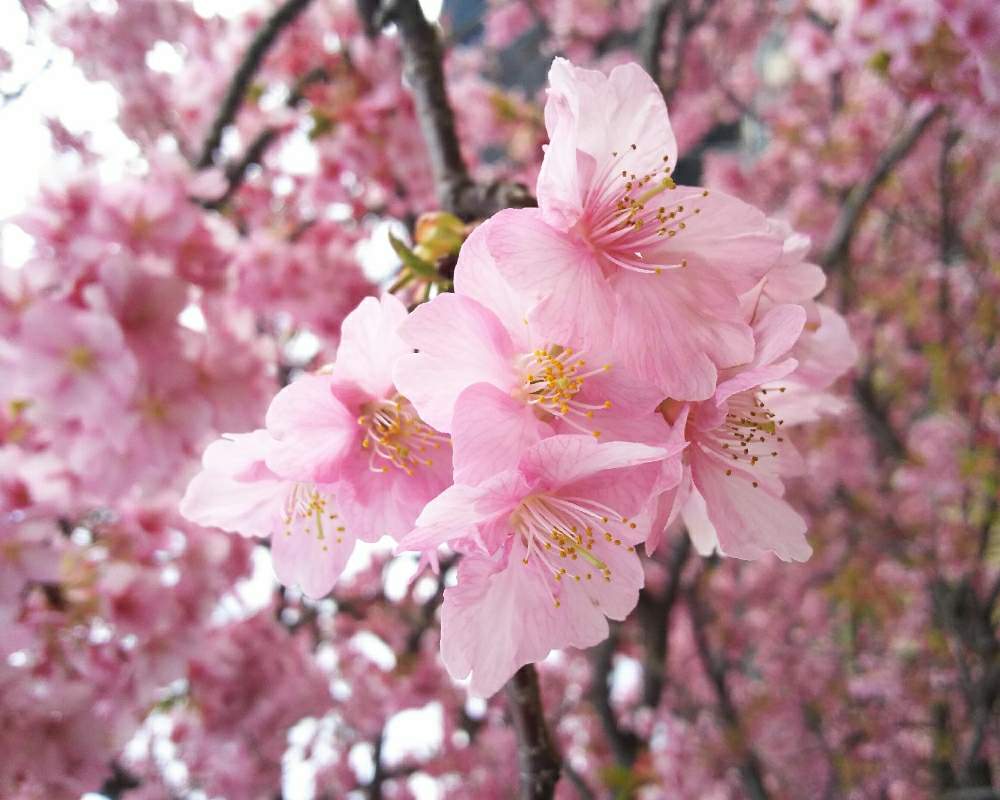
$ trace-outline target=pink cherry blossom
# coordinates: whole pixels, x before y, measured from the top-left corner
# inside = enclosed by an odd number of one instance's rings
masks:
[[[284,479],[269,470],[265,460],[275,444],[266,430],[218,439],[206,449],[201,470],[190,482],[180,506],[182,514],[195,523],[246,535],[270,538],[273,566],[280,581],[291,586],[298,585],[306,595],[319,598],[328,593],[344,568],[359,536],[346,526],[338,511],[339,484],[305,483]]]
[[[662,398],[655,389],[616,370],[601,347],[578,349],[576,341],[550,342],[527,319],[529,305],[523,296],[513,291],[499,273],[485,243],[493,222],[478,227],[463,247],[456,270],[456,294],[444,294],[417,308],[401,326],[400,335],[420,352],[402,356],[396,366],[395,381],[425,419],[439,429],[451,432],[456,442],[455,467],[457,480],[474,482],[503,466],[479,462],[482,476],[469,472],[478,465],[467,463],[460,442],[472,435],[482,444],[483,437],[517,437],[525,447],[551,433],[585,433],[601,438],[603,424],[617,418],[630,419],[650,414]],[[498,447],[494,453],[506,452],[508,448]]]
[[[21,318],[14,352],[16,384],[4,391],[44,405],[46,412],[58,418],[85,418],[93,421],[102,418],[107,402],[123,405],[129,398],[137,378],[137,366],[131,354],[125,347],[121,330],[115,321],[105,316],[56,301],[42,300],[31,305]]]
[[[523,664],[543,659],[551,649],[568,646],[589,647],[607,637],[607,618],[622,619],[634,606],[643,578],[635,548],[648,534],[649,518],[632,519],[647,501],[655,473],[635,468],[661,459],[667,451],[639,444],[618,442],[601,444],[583,435],[558,435],[547,438],[523,452],[515,466],[477,485],[455,484],[425,506],[413,530],[400,541],[400,548],[425,550],[448,542],[467,551],[459,570],[458,584],[445,592],[442,616],[442,657],[456,679],[472,674],[471,691],[484,697],[492,694]],[[492,442],[481,448],[472,443],[476,456],[493,460]]]
[[[552,67],[545,121],[550,137],[538,183],[539,210],[512,210],[498,214],[487,240],[500,270],[513,286],[533,298],[532,323],[554,341],[579,339],[586,347],[598,344],[613,330],[613,351],[633,374],[645,377],[665,394],[678,399],[705,399],[713,393],[718,370],[751,360],[754,340],[739,311],[738,295],[752,287],[781,254],[781,242],[769,228],[763,213],[732,198],[697,188],[677,187],[671,177],[678,156],[666,108],[654,83],[635,65],[618,66],[607,76],[556,59]],[[607,119],[626,121],[625,126],[608,124]]]
[[[409,530],[424,504],[447,486],[451,478],[451,458],[449,438],[424,422],[408,399],[397,391],[391,376],[397,360],[411,350],[398,333],[407,309],[391,294],[380,299],[366,298],[344,321],[336,358],[329,373],[306,376],[286,387],[275,397],[267,414],[267,428],[276,441],[267,456],[267,466],[275,473],[289,480],[340,484],[338,504],[348,526],[361,538],[373,540],[385,535],[399,537]]]
[[[666,405],[663,414],[677,426],[683,426],[691,445],[685,453],[686,468],[682,484],[661,496],[658,524],[646,547],[655,551],[663,527],[680,513],[697,548],[706,555],[717,548],[723,554],[750,560],[772,551],[783,560],[806,561],[812,552],[805,540],[806,521],[784,500],[782,477],[799,471],[799,457],[785,437],[784,421],[768,408],[768,392],[782,393],[774,384],[796,369],[796,360],[786,357],[800,335],[806,315],[800,306],[783,305],[772,308],[755,326],[757,350],[753,363],[724,374],[712,399],[691,405]]]

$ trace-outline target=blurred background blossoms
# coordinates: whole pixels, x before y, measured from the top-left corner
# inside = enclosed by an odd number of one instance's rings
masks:
[[[420,128],[393,15],[408,2],[182,0],[4,0],[0,6],[0,212],[0,526],[0,798],[366,798],[513,797],[518,779],[518,745],[502,693],[484,702],[450,679],[439,657],[439,605],[457,564],[445,558],[439,576],[386,541],[358,544],[331,596],[317,602],[276,584],[267,546],[183,519],[177,504],[212,439],[261,427],[268,400],[296,376],[333,360],[346,314],[393,283],[420,299],[453,274],[459,246],[481,216],[442,195]],[[807,517],[812,558],[803,564],[697,556],[676,520],[644,568],[637,610],[594,649],[556,651],[538,666],[545,711],[563,762],[559,798],[1000,798],[1000,521],[1000,177],[996,158],[1000,103],[1000,10],[990,0],[757,0],[543,0],[422,5],[439,29],[445,78],[465,165],[498,209],[515,181],[535,187],[547,136],[542,112],[546,74],[555,55],[604,71],[635,60],[653,76],[667,101],[678,146],[675,180],[739,196],[787,227],[790,258],[819,264],[820,301],[844,316],[859,353],[850,372],[816,402],[831,414],[799,435],[805,477],[788,482],[785,499]],[[466,219],[424,215],[446,205]],[[817,306],[805,330],[823,330]]]

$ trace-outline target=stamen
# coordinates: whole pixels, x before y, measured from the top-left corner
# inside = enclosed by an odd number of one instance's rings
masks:
[[[519,536],[525,547],[523,565],[529,565],[534,559],[557,585],[567,576],[575,583],[592,579],[593,572],[579,573],[572,571],[573,562],[582,561],[608,582],[612,581],[613,573],[606,559],[601,558],[600,548],[622,547],[624,531],[634,529],[636,525],[600,503],[582,498],[568,498],[549,495],[532,495],[524,500],[511,516],[511,524],[515,535]],[[626,545],[630,553],[635,551],[631,545]],[[559,606],[558,597],[553,593],[553,599]],[[601,529],[610,526],[613,530]]]
[[[545,418],[553,417],[560,418],[574,429],[597,436],[598,432],[573,419],[574,415],[588,421],[597,412],[611,408],[611,401],[607,400],[597,403],[585,402],[576,398],[583,388],[586,379],[610,370],[610,363],[588,369],[582,352],[555,345],[538,349],[521,358],[519,368],[524,376],[522,384],[525,401]]]
[[[438,449],[443,445],[451,446],[449,437],[438,432],[422,421],[409,401],[400,396],[390,400],[374,401],[366,405],[364,412],[358,419],[358,424],[366,431],[361,443],[361,449],[369,451],[369,471],[385,474],[395,467],[411,477],[419,466],[433,466],[433,460],[426,455],[429,451]]]
[[[292,487],[285,501],[283,520],[285,536],[292,536],[294,529],[301,527],[302,532],[307,535],[312,535],[314,526],[317,540],[323,542],[322,550],[328,552],[330,541],[324,528],[324,519],[328,522],[337,520],[339,515],[328,508],[332,498],[314,486],[296,483]],[[336,543],[342,543],[346,527],[338,524],[334,539]]]

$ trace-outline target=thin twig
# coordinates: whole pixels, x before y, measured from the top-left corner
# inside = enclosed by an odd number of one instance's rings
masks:
[[[871,175],[863,182],[855,186],[848,195],[842,207],[828,244],[820,259],[822,265],[828,272],[843,264],[848,254],[850,245],[866,206],[877,190],[895,168],[913,148],[927,129],[943,111],[943,106],[937,105],[925,113],[896,136],[880,157]]]
[[[738,711],[732,698],[728,683],[727,668],[724,660],[712,653],[707,632],[709,620],[700,598],[697,584],[688,591],[688,606],[691,617],[696,647],[703,667],[715,692],[719,714],[741,749],[742,755],[739,771],[746,796],[752,800],[768,800],[769,796],[764,784],[762,763],[754,750],[746,740],[745,731]]]
[[[866,422],[878,448],[889,458],[902,459],[907,452],[906,444],[889,419],[889,410],[886,404],[880,400],[875,390],[871,373],[867,372],[855,380],[853,388],[855,401],[864,413]]]
[[[654,0],[651,4],[644,23],[639,33],[637,48],[640,63],[645,71],[651,76],[662,92],[660,60],[663,40],[667,25],[676,0]]]
[[[569,762],[565,762],[562,767],[567,779],[574,787],[580,800],[597,800],[597,796],[587,783],[583,776],[574,769]]]
[[[247,148],[243,156],[227,165],[225,171],[227,186],[223,193],[214,199],[199,199],[196,201],[206,209],[218,211],[226,205],[241,187],[251,166],[262,164],[265,153],[283,132],[275,126],[269,126],[261,130]],[[311,70],[297,80],[285,103],[286,107],[294,109],[305,100],[305,90],[312,84],[330,81],[330,73],[324,68],[318,67]]]
[[[618,642],[617,627],[613,627],[607,639],[600,643],[591,650],[591,676],[590,699],[612,751],[616,762],[629,768],[635,762],[642,743],[636,734],[620,726],[610,699],[610,678],[613,668],[613,658]]]
[[[286,0],[262,26],[257,32],[232,78],[221,105],[202,147],[195,165],[197,169],[206,169],[214,163],[225,129],[234,121],[255,74],[267,53],[283,29],[290,25],[307,7],[312,0]]]
[[[692,551],[690,538],[685,531],[675,542],[669,561],[667,582],[662,595],[656,596],[645,589],[640,595],[638,611],[643,631],[643,684],[642,701],[644,706],[655,710],[659,705],[666,676],[666,665],[668,654],[670,617],[680,595],[681,577]]]
[[[537,673],[533,664],[529,664],[520,668],[506,685],[508,707],[517,738],[521,789],[521,800],[551,800],[554,796],[555,788],[560,776],[562,761],[545,719]]]
[[[393,22],[399,27],[404,76],[413,95],[417,118],[426,144],[438,197],[442,208],[466,220],[486,217],[504,208],[534,205],[534,199],[522,184],[503,182],[481,185],[473,181],[464,162],[456,132],[454,115],[447,94],[442,63],[442,50],[437,31],[427,20],[417,0],[391,0],[375,18],[379,24]]]

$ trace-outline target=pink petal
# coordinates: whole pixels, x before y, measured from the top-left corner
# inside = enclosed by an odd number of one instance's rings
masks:
[[[737,393],[786,376],[794,370],[797,364],[796,359],[787,359],[779,363],[778,359],[786,355],[793,347],[801,334],[806,318],[805,310],[800,305],[786,304],[772,307],[753,327],[756,344],[754,359],[745,367],[741,367],[735,376],[720,383],[715,394],[715,402],[722,402]]]
[[[266,415],[266,425],[275,442],[267,457],[268,467],[281,476],[289,479],[324,483],[336,480],[344,458],[361,431],[355,416],[335,398],[331,390],[332,381],[330,375],[304,375],[280,391],[273,399]]]
[[[302,523],[275,533],[271,539],[271,553],[274,570],[280,582],[288,586],[299,586],[304,594],[314,599],[322,598],[330,592],[342,572],[353,551],[356,539],[346,531],[338,532],[334,524],[338,520],[326,520],[331,524],[325,525],[321,537],[314,528]],[[315,527],[315,520],[308,517],[308,523]]]
[[[386,473],[369,470],[367,457],[349,461],[344,468],[344,487],[341,491],[339,501],[350,530],[361,540],[373,542],[384,536],[399,539],[412,529],[425,506],[451,483],[451,463],[446,453],[437,452],[429,465],[417,465],[410,474],[394,467],[388,467]]]
[[[536,480],[544,486],[554,488],[571,484],[607,470],[629,467],[661,460],[668,454],[664,449],[631,442],[618,442],[598,443],[594,438],[584,435],[556,435],[543,440],[525,453],[521,460],[521,471],[530,480]]]
[[[604,345],[611,326],[614,306],[612,292],[592,254],[573,239],[544,223],[538,209],[513,209],[500,212],[494,217],[487,236],[488,245],[501,273],[516,291],[523,292],[536,303],[528,319],[534,328],[551,343],[565,346]]]
[[[671,398],[685,400],[700,400],[710,397],[716,388],[717,369],[750,361],[755,351],[751,328],[742,321],[738,301],[710,269],[687,267],[656,275],[622,274],[617,281],[620,303],[614,335],[615,350],[632,374],[647,378]]]
[[[472,536],[475,528],[510,514],[530,491],[530,487],[517,473],[509,472],[494,476],[490,481],[478,486],[457,484],[450,486],[428,502],[416,520],[416,528],[401,538],[398,550],[414,549],[425,550],[461,538]]]
[[[180,505],[180,512],[186,518],[199,525],[214,527],[248,536],[269,536],[278,528],[289,486],[273,476],[250,481],[237,478],[263,466],[263,460],[270,438],[264,430],[247,434],[235,435],[217,440],[208,446],[203,457],[203,467],[189,483]],[[265,469],[260,470],[265,476],[269,474]]]
[[[475,300],[495,314],[507,330],[518,350],[525,351],[530,349],[528,342],[528,314],[533,303],[531,298],[514,290],[500,272],[488,247],[488,232],[494,224],[494,217],[477,227],[462,245],[454,275],[454,288],[456,294]]]
[[[805,539],[806,523],[787,502],[770,492],[763,483],[754,488],[750,477],[744,471],[734,469],[731,475],[726,475],[724,463],[706,454],[702,447],[693,447],[692,452],[692,473],[695,485],[705,502],[708,517],[716,531],[720,551],[729,556],[747,559],[756,559],[768,552],[774,552],[781,560],[806,561],[813,551]]]
[[[471,675],[470,691],[475,695],[487,697],[497,692],[521,665],[543,659],[554,645],[553,602],[543,582],[511,552],[508,559],[501,553],[491,558],[464,556],[459,567],[457,584],[445,591],[441,613],[441,656],[450,675],[459,681]]]
[[[396,359],[412,350],[398,335],[398,329],[407,315],[406,307],[392,294],[384,294],[380,300],[367,296],[344,320],[341,331],[341,339],[337,352],[334,373],[338,379],[352,381],[369,393],[372,397],[384,398],[394,393],[392,387],[392,372]]]
[[[460,395],[456,404],[453,423],[454,480],[459,483],[477,484],[498,473],[515,469],[524,451],[551,433],[551,429],[536,417],[531,407],[490,384],[484,383],[469,387]]]
[[[557,58],[550,69],[548,98],[545,113],[550,142],[546,150],[537,188],[540,206],[549,222],[566,229],[576,222],[587,203],[589,192],[599,190],[610,177],[617,177],[622,170],[642,176],[662,169],[665,164],[676,165],[677,149],[665,103],[653,80],[636,63],[617,66],[609,75],[576,67],[564,59]]]
[[[510,336],[494,314],[472,299],[446,293],[416,308],[399,329],[401,337],[420,352],[406,354],[397,361],[393,376],[397,389],[413,403],[423,420],[439,431],[450,432],[455,402],[462,391],[474,384],[485,382],[510,392],[518,380],[513,368],[514,352]]]
[[[783,241],[760,210],[731,196],[713,190],[707,194],[699,187],[679,186],[666,196],[673,207],[684,205],[684,228],[673,237],[664,237],[657,246],[651,247],[644,255],[651,264],[672,265],[687,259],[690,270],[705,266],[714,267],[731,292],[741,294],[752,289],[778,261],[782,253]]]

